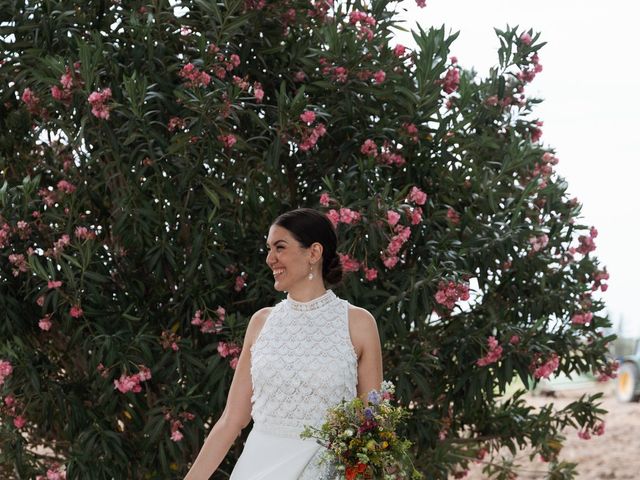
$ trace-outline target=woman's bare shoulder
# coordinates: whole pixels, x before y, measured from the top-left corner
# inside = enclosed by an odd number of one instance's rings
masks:
[[[255,312],[250,319],[248,324],[246,333],[245,338],[245,342],[249,341],[249,346],[253,345],[253,344],[259,335],[268,317],[271,312],[273,307],[265,307]]]
[[[350,305],[349,306],[348,314],[349,318],[349,323],[354,326],[361,327],[369,327],[376,326],[375,319],[371,313],[367,310],[361,307]]]
[[[349,327],[349,332],[352,343],[359,358],[363,351],[367,350],[379,343],[379,335],[376,321],[372,314],[366,309],[359,307],[350,305],[348,313]]]

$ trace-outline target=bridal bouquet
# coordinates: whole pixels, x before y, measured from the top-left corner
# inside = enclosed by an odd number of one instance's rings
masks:
[[[328,461],[335,465],[340,480],[359,480],[363,479],[382,480],[418,479],[423,477],[413,466],[409,453],[411,442],[398,436],[395,429],[410,415],[406,410],[392,403],[394,396],[395,386],[390,382],[383,382],[380,391],[371,391],[368,396],[368,405],[359,398],[344,402],[328,410],[325,423],[319,428],[307,426],[301,434],[301,438],[314,438],[328,449],[322,461]]]

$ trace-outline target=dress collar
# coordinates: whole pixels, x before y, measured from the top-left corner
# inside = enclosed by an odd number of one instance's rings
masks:
[[[333,301],[336,297],[332,290],[327,290],[324,294],[318,297],[307,302],[301,302],[293,300],[289,295],[286,300],[287,304],[292,310],[301,311],[311,311],[319,309],[327,305]]]

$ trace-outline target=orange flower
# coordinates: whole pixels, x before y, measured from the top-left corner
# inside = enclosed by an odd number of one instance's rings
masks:
[[[358,474],[356,467],[347,467],[346,471],[345,472],[345,476],[346,480],[354,480]]]

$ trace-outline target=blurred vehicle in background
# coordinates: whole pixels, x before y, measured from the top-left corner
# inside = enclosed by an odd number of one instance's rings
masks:
[[[640,339],[618,338],[614,350],[616,358],[620,365],[617,376],[616,391],[616,397],[621,402],[627,402],[638,401],[640,398]]]

